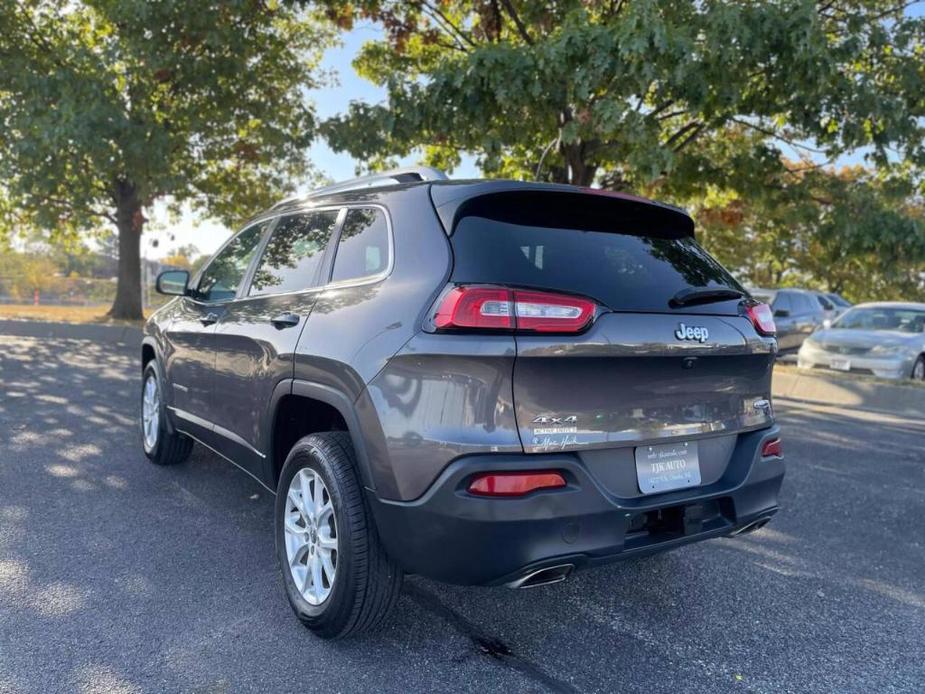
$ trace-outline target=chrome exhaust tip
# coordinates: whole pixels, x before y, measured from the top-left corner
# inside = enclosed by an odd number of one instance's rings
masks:
[[[564,581],[570,574],[574,568],[574,564],[564,564],[532,571],[507,584],[507,587],[515,589],[524,588],[529,588],[554,584]]]
[[[770,521],[770,517],[764,517],[751,522],[740,528],[733,531],[729,536],[733,537],[753,532],[758,530],[765,526]]]

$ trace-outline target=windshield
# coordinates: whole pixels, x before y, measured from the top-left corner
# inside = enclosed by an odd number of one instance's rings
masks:
[[[925,310],[921,310],[898,308],[852,308],[834,323],[834,327],[842,329],[851,329],[881,331],[897,331],[909,333],[925,333]]]

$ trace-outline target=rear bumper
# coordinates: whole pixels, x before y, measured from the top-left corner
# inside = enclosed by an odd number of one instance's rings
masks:
[[[776,513],[784,468],[783,459],[759,457],[763,442],[781,435],[776,426],[740,435],[725,472],[714,484],[655,495],[620,498],[606,491],[575,454],[465,456],[450,464],[422,497],[409,503],[383,500],[369,496],[381,539],[389,553],[407,571],[446,582],[467,585],[497,585],[511,582],[538,568],[568,564],[581,568],[662,551],[699,540],[731,534]],[[479,498],[464,491],[471,476],[480,471],[553,469],[563,471],[570,485],[564,489],[538,492],[523,498]]]

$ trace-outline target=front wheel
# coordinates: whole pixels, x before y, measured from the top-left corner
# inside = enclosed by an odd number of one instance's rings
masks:
[[[182,462],[188,457],[193,445],[193,440],[169,428],[166,417],[166,408],[163,401],[162,392],[163,381],[156,361],[152,360],[146,366],[143,372],[141,400],[141,433],[144,453],[151,462],[160,465],[169,465]]]
[[[925,355],[920,355],[914,364],[911,376],[913,380],[925,381]]]
[[[305,626],[323,638],[340,638],[377,627],[393,607],[401,590],[402,573],[382,547],[356,474],[355,457],[349,437],[345,432],[328,432],[306,436],[299,440],[289,453],[278,483],[275,510],[275,533],[278,559],[281,566],[285,590],[292,609]]]

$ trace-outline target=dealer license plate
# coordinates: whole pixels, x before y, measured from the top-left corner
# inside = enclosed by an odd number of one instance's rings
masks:
[[[639,489],[644,494],[651,494],[701,485],[701,477],[697,441],[636,447],[635,452],[635,460]]]

